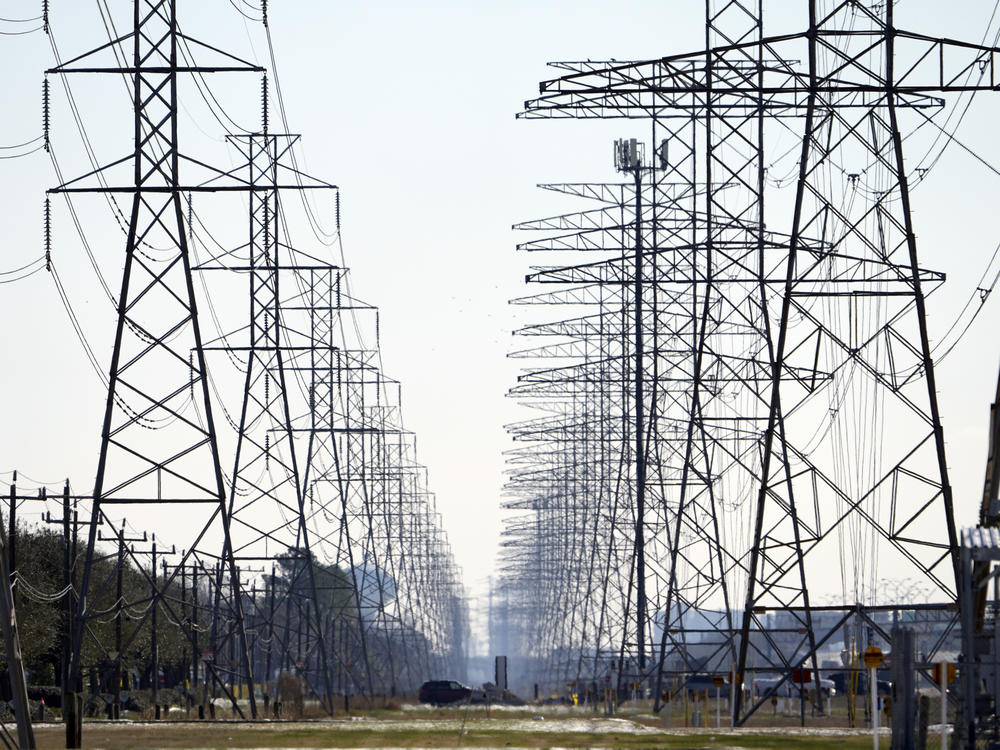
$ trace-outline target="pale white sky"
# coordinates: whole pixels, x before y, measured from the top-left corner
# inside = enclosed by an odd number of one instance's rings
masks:
[[[638,59],[698,49],[704,40],[701,0],[528,0],[325,2],[272,0],[269,13],[280,79],[292,131],[300,132],[307,171],[341,186],[345,251],[356,294],[381,308],[382,355],[387,373],[403,382],[405,423],[418,434],[418,447],[466,583],[477,591],[494,568],[507,423],[519,416],[504,394],[514,381],[519,363],[506,359],[521,312],[506,301],[529,292],[522,280],[530,259],[514,252],[513,222],[556,213],[563,207],[532,187],[538,182],[612,180],[611,139],[646,134],[642,123],[518,122],[513,117],[541,80],[557,75],[544,62],[563,59]],[[93,484],[103,398],[47,276],[0,286],[5,361],[0,470],[20,469],[27,478],[57,482],[68,475],[82,492]],[[943,334],[976,284],[999,238],[990,217],[1000,178],[956,147],[914,198],[923,265],[947,272],[953,289],[930,302],[932,334]],[[992,300],[968,335],[940,369],[939,384],[960,526],[974,524],[985,459],[984,439],[997,366],[996,309]],[[21,144],[40,133],[42,71],[54,61],[42,32],[9,36],[27,26],[0,22],[0,64],[5,115],[0,121],[0,145]],[[16,268],[41,254],[43,190],[57,183],[47,156],[41,153],[0,162],[5,252],[1,270]],[[57,219],[53,253],[94,349],[108,361],[112,331],[96,281],[63,217]],[[177,2],[186,33],[268,65],[259,25],[244,21],[229,2]],[[131,143],[120,82],[80,83],[73,90],[104,161],[125,154]],[[947,14],[932,0],[905,0],[895,5],[899,27],[978,42],[995,3],[979,0],[950,5]],[[95,1],[52,0],[50,23],[64,59],[105,39]],[[1000,103],[984,95],[976,99],[959,136],[989,162],[1000,165],[993,125]],[[86,171],[80,140],[57,86],[53,85],[53,140],[66,175]],[[218,79],[212,86],[239,124],[257,124],[257,83]],[[185,134],[226,161],[223,129],[194,102]],[[116,286],[121,234],[103,218],[94,231],[96,253]],[[785,0],[766,6],[769,33],[795,29],[803,4]],[[2,0],[0,18],[38,16],[40,1]],[[108,0],[120,24],[128,24],[131,3]],[[326,206],[327,227],[333,225],[332,203]]]

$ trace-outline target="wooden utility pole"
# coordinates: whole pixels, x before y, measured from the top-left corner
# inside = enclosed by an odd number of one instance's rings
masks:
[[[199,632],[198,622],[199,616],[198,575],[197,564],[192,564],[191,572],[192,578],[192,610],[191,625],[193,634],[192,639],[193,647],[192,662],[193,668],[192,695],[197,696],[199,665],[201,661],[201,656],[198,636]],[[204,719],[204,703],[198,703],[198,719]]]
[[[0,551],[0,580],[5,584],[0,592],[0,626],[4,642],[18,735],[18,745],[21,750],[33,750],[36,746],[29,710],[13,595],[12,582],[13,569],[7,564],[13,560],[13,551],[0,521],[0,544],[4,547]],[[11,506],[16,504],[16,487],[11,485]]]
[[[71,657],[71,634],[73,630],[73,621],[75,606],[72,585],[71,570],[72,564],[71,549],[69,481],[64,486],[62,502],[63,510],[62,522],[63,582],[64,588],[67,592],[64,605],[64,616],[66,621],[62,633],[62,660],[61,669],[62,703],[64,714],[72,689],[70,685],[71,679],[70,669]]]
[[[123,594],[124,544],[124,529],[125,523],[124,518],[118,540],[118,549],[116,569],[116,606],[115,629],[115,644],[114,695],[111,718],[116,720],[120,718],[121,708],[122,654],[122,628]]]
[[[46,511],[44,522],[61,526],[61,544],[63,555],[64,620],[61,639],[61,656],[60,675],[62,711],[66,737],[66,748],[80,748],[82,744],[82,679],[80,673],[73,674],[73,647],[72,636],[75,626],[75,614],[78,603],[76,593],[76,580],[74,565],[77,555],[78,529],[78,515],[76,504],[79,497],[70,494],[70,484],[68,478],[64,485],[62,496],[62,518],[54,518]],[[43,487],[39,492],[42,500],[47,496]]]
[[[157,562],[157,551],[155,534],[152,535],[151,586],[152,607],[151,618],[152,693],[153,702],[155,707],[155,719],[161,719],[161,708],[158,698],[159,676],[158,645],[157,617],[158,605]]]
[[[113,652],[109,652],[108,656],[112,658],[114,666],[113,673],[113,699],[109,711],[109,718],[116,720],[121,717],[121,696],[123,672],[122,668],[123,652],[124,582],[125,554],[125,541],[136,541],[143,542],[147,539],[145,531],[141,537],[126,538],[125,534],[126,520],[123,518],[120,530],[115,537],[105,537],[98,534],[98,541],[117,541],[116,563],[115,644]]]
[[[151,646],[152,697],[155,719],[161,719],[161,707],[158,701],[159,673],[158,628],[158,609],[162,594],[158,582],[158,557],[160,553],[172,555],[176,553],[176,548],[172,546],[169,550],[158,550],[155,534],[151,534],[151,549],[136,549],[134,545],[130,549],[132,556],[151,554],[150,596],[151,600],[150,604]],[[164,569],[163,580],[167,582],[166,560],[163,560]]]
[[[11,598],[12,606],[16,606],[17,599],[14,578],[17,569],[16,560],[16,524],[17,498],[16,486],[17,478],[17,473],[15,470],[10,490],[9,513],[9,524],[7,537],[8,543],[8,574],[7,579],[11,588]]]
[[[220,619],[219,615],[221,587],[222,566],[216,563],[214,571],[214,578],[210,578],[210,584],[213,588],[210,592],[213,598],[212,615],[209,638],[209,649],[211,653],[212,666],[205,660],[205,679],[203,685],[201,714],[204,715],[206,703],[209,707],[210,718],[215,719],[215,709],[216,685],[212,684],[212,702],[208,703],[209,695],[209,672],[210,668],[215,674],[215,661],[217,654],[217,630]]]
[[[263,678],[263,682],[265,686],[265,714],[269,709],[269,701],[271,697],[269,687],[271,678],[272,658],[272,646],[274,634],[275,594],[275,580],[276,570],[274,565],[272,565],[271,576],[268,582],[268,633],[266,651],[265,670]]]

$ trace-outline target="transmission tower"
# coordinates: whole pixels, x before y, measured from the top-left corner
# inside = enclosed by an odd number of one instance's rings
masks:
[[[296,430],[305,435],[304,474],[309,501],[306,516],[324,556],[349,576],[349,593],[332,607],[342,644],[338,667],[344,681],[364,693],[391,693],[416,687],[430,671],[460,673],[462,635],[453,632],[464,620],[453,609],[461,597],[451,553],[441,537],[440,522],[433,510],[433,499],[427,491],[426,469],[417,462],[415,439],[402,425],[400,384],[382,373],[378,337],[378,309],[350,295],[347,269],[315,266],[299,268],[301,292],[292,307],[306,312],[309,343],[294,364],[307,383],[311,405]]]
[[[192,531],[182,565],[190,561],[211,569],[213,560],[220,563],[230,583],[221,600],[236,624],[241,664],[249,668],[240,584],[233,553],[229,509],[222,474],[184,222],[182,193],[220,190],[220,185],[183,184],[181,166],[193,164],[180,152],[178,80],[182,74],[204,75],[222,72],[264,72],[258,67],[183,35],[178,26],[175,0],[137,0],[134,4],[132,32],[49,70],[48,74],[105,73],[126,77],[132,94],[134,113],[134,153],[49,191],[55,193],[103,193],[112,199],[119,194],[131,195],[122,283],[117,306],[117,321],[94,492],[94,500],[74,644],[72,673],[79,679],[86,622],[95,615],[88,596],[99,523],[111,505],[117,510],[140,509],[145,521],[155,525],[181,513]],[[131,184],[113,184],[115,166],[132,164]],[[232,698],[220,670],[212,666],[210,676]],[[192,49],[198,49],[201,64],[182,62],[181,55],[193,61]],[[237,680],[252,685],[254,677],[247,670]],[[253,689],[249,690],[251,715],[257,716]],[[173,576],[158,586],[163,593],[174,583]],[[161,604],[180,622],[168,598]],[[117,665],[123,660],[121,652],[110,655]],[[112,65],[103,61],[114,55]]]
[[[630,555],[613,575],[646,567],[646,597],[624,598],[634,622],[658,620],[657,658],[640,677],[660,687],[673,670],[733,672],[738,685],[749,668],[774,672],[785,682],[799,666],[817,666],[817,653],[875,598],[867,583],[882,564],[931,581],[942,598],[955,600],[955,534],[924,302],[944,277],[919,265],[910,211],[910,186],[904,163],[900,119],[924,123],[945,105],[939,94],[992,89],[997,49],[910,34],[895,27],[891,4],[811,1],[807,32],[770,38],[763,35],[759,7],[734,3],[708,3],[705,50],[647,61],[556,63],[566,74],[543,85],[521,116],[532,118],[617,118],[646,120],[664,165],[662,179],[697,187],[679,215],[687,220],[687,240],[663,231],[638,250],[638,230],[630,235],[636,255],[648,258],[648,268],[625,265],[626,221],[604,224],[620,238],[590,246],[619,252],[616,262],[541,269],[529,278],[566,285],[533,301],[599,304],[602,295],[632,285],[632,313],[646,307],[652,288],[673,289],[674,297],[662,294],[649,336],[676,337],[680,353],[654,358],[663,374],[673,360],[678,386],[663,389],[663,423],[682,426],[680,436],[654,439],[644,447],[634,433],[635,452],[660,465],[663,510],[654,521],[638,491],[602,496],[592,518],[627,500],[634,523]],[[661,388],[636,348],[631,357],[641,382],[618,394],[617,430],[638,423],[639,391]],[[763,159],[776,129],[801,139],[793,178],[769,176]],[[828,589],[829,570],[840,570],[844,616],[819,626],[809,590]],[[622,636],[638,665],[651,652],[638,625],[635,640]],[[737,689],[733,720],[741,723],[770,696],[745,707]],[[526,545],[547,543],[547,529],[526,531]],[[782,187],[795,189],[791,200],[767,198]],[[607,621],[610,610],[603,603],[590,625]],[[577,368],[578,380],[592,381],[598,370]],[[692,653],[689,635],[711,648]],[[652,203],[667,212],[670,203],[653,194]],[[586,388],[565,377],[563,391]],[[563,324],[560,335],[574,335],[577,329]],[[636,227],[647,225],[636,207]]]
[[[132,195],[123,277],[83,586],[71,670],[79,685],[84,638],[98,641],[91,623],[110,583],[92,580],[99,524],[107,521],[111,505],[140,510],[139,518],[184,551],[167,575],[148,575],[151,592],[145,614],[112,646],[96,642],[99,661],[121,671],[150,614],[159,611],[185,631],[195,667],[190,674],[203,710],[220,691],[242,715],[237,699],[245,692],[256,717],[254,677],[262,673],[265,702],[273,695],[270,682],[277,671],[298,675],[330,712],[335,691],[373,695],[414,689],[430,672],[462,676],[468,627],[460,581],[412,434],[403,428],[400,385],[382,372],[376,309],[343,292],[347,271],[320,258],[339,241],[339,192],[336,233],[316,238],[327,246],[316,253],[294,245],[282,195],[294,190],[317,230],[305,190],[334,188],[299,171],[293,147],[297,136],[269,132],[267,78],[263,82],[262,130],[228,136],[239,152],[238,166],[221,170],[180,150],[178,80],[191,74],[204,95],[208,73],[264,70],[181,33],[173,0],[137,0],[130,33],[48,71],[54,74],[109,73],[127,76],[134,113],[134,151],[50,192],[102,194],[116,213],[118,195]],[[245,194],[249,205],[247,241],[228,247],[218,242],[193,210],[194,196],[204,193]],[[208,279],[241,278],[249,286],[249,314],[230,328],[223,327]],[[203,341],[194,295],[194,270],[202,283],[217,337]],[[225,369],[205,360],[207,351],[222,352],[235,369],[238,386],[226,381]],[[212,415],[220,410],[234,431],[232,444],[217,434]],[[206,236],[220,246],[199,263],[197,241]],[[125,547],[120,564],[147,570]],[[226,393],[235,393],[238,403],[227,410]],[[131,165],[131,180],[115,177]]]
[[[197,267],[198,271],[221,270],[241,272],[249,278],[250,322],[205,347],[225,351],[232,361],[245,356],[243,395],[238,424],[234,468],[230,477],[229,508],[235,557],[241,564],[258,565],[280,558],[284,568],[291,567],[290,577],[276,601],[267,601],[267,607],[253,612],[256,625],[273,631],[272,612],[284,612],[294,596],[297,613],[305,603],[306,643],[303,651],[301,627],[291,639],[287,621],[276,637],[283,655],[300,673],[307,652],[316,654],[318,670],[302,673],[328,712],[333,712],[327,643],[323,637],[316,565],[304,508],[305,499],[293,429],[291,403],[298,403],[286,362],[306,343],[294,338],[295,326],[286,324],[281,291],[299,270],[295,249],[284,239],[279,191],[329,189],[336,187],[302,175],[283,164],[299,136],[267,133],[267,94],[264,86],[264,133],[229,136],[246,166],[228,176],[246,181],[249,200],[249,234],[247,244]]]

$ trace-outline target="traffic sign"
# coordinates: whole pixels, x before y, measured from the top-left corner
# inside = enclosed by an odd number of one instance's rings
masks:
[[[870,646],[865,651],[863,655],[863,660],[866,667],[870,669],[876,669],[882,666],[884,662],[883,652],[875,646]]]
[[[953,663],[948,662],[944,663],[945,671],[945,684],[948,685],[952,684],[955,680],[957,676],[957,671],[956,667]],[[936,685],[940,685],[942,681],[942,663],[937,663],[933,665],[933,678]]]
[[[725,682],[725,678],[721,675],[717,674],[713,676],[713,685],[717,688],[721,688]]]
[[[793,683],[801,685],[812,681],[811,669],[805,668],[796,668],[792,670],[792,679]]]

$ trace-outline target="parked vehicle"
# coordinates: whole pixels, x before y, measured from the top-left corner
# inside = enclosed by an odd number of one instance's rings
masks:
[[[777,687],[776,697],[797,697],[799,693],[799,685],[788,680],[782,682],[777,678],[759,678],[754,681],[753,686],[755,695],[760,696]],[[820,688],[824,697],[830,698],[840,692],[840,687],[832,679],[820,678]],[[807,691],[815,688],[815,681],[811,679],[804,686]]]
[[[681,688],[681,690],[691,694],[695,693],[700,694],[708,692],[711,697],[715,697],[717,689],[714,680],[715,676],[710,674],[702,674],[700,675],[692,675],[685,680]],[[727,680],[720,689],[723,695],[729,696],[729,684]]]
[[[829,679],[836,687],[837,691],[843,694],[847,694],[850,683],[850,670],[843,670],[829,673]],[[856,695],[868,695],[868,674],[864,671],[859,670],[856,679],[854,686]],[[886,696],[891,694],[892,683],[887,680],[877,679],[877,694],[881,696]]]
[[[482,698],[483,690],[475,690],[456,681],[427,681],[421,685],[418,695],[419,702],[435,705],[444,705],[467,700],[477,702]]]

